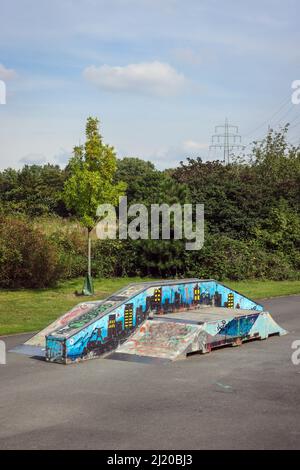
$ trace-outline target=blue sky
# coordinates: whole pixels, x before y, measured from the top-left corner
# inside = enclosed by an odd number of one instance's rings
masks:
[[[0,105],[0,167],[21,167],[24,163],[45,162],[65,164],[74,146],[84,141],[84,128],[87,115],[99,116],[104,141],[115,146],[119,156],[136,156],[153,161],[160,168],[173,166],[186,157],[198,155],[206,159],[216,156],[207,150],[215,125],[223,123],[226,117],[234,124],[238,125],[245,144],[255,138],[261,138],[269,123],[275,126],[289,120],[296,123],[300,113],[300,106],[290,105],[291,82],[300,78],[300,4],[298,0],[253,0],[249,1],[217,0],[53,0],[0,0],[1,21],[0,36],[0,78],[6,83],[7,93],[6,105]],[[291,140],[297,140],[300,128],[300,124],[291,130]],[[276,113],[282,104],[282,111]]]

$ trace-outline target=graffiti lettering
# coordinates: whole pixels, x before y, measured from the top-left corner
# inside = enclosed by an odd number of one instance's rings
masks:
[[[106,311],[106,310],[114,305],[114,303],[106,303],[108,304],[100,305],[99,307],[87,312],[75,319],[70,322],[69,322],[67,326],[57,331],[58,334],[64,333],[73,329],[81,328],[92,320],[94,319],[100,314]]]
[[[225,327],[226,323],[226,322],[227,321],[223,320],[219,323],[218,322],[217,328],[218,333],[220,331]]]

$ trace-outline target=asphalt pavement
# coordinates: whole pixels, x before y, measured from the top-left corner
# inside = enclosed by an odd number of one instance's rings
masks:
[[[223,348],[206,355],[194,355],[183,361],[171,362],[132,362],[108,359],[98,359],[68,366],[47,363],[43,361],[14,353],[7,353],[7,365],[0,365],[0,449],[151,449],[300,449],[300,365],[294,365],[291,360],[293,340],[300,340],[300,295],[270,299],[262,302],[278,323],[288,331],[289,335],[250,342],[238,347]],[[6,342],[7,350],[29,338],[28,334],[0,338]]]

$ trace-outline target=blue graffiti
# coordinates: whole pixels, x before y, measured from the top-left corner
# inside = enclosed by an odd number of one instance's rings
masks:
[[[101,306],[94,309],[90,312],[72,320],[66,328],[55,331],[46,338],[47,357],[51,358],[61,356],[62,360],[73,360],[93,355],[97,356],[115,348],[122,342],[148,317],[150,312],[162,314],[179,310],[201,307],[201,305],[212,305],[216,307],[222,307],[252,310],[262,310],[262,306],[215,281],[182,282],[177,284],[163,284],[156,286],[146,286],[144,290],[105,313],[105,309],[114,305],[104,302]],[[225,325],[221,324],[219,328],[219,334],[232,336],[247,335],[258,315],[251,315],[238,320],[234,318]],[[79,328],[74,333],[73,328]]]

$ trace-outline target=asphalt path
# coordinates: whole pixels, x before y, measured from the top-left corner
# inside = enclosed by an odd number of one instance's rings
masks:
[[[106,359],[98,359],[68,366],[53,364],[14,353],[7,353],[7,365],[0,365],[0,449],[151,449],[300,449],[300,365],[294,365],[291,360],[293,340],[300,340],[300,295],[270,299],[262,302],[279,324],[289,332],[287,336],[269,338],[263,341],[253,341],[238,347],[226,347],[205,355],[194,355],[183,361],[172,362],[134,362]],[[8,349],[25,341],[31,335],[16,335],[0,339],[4,340]]]

